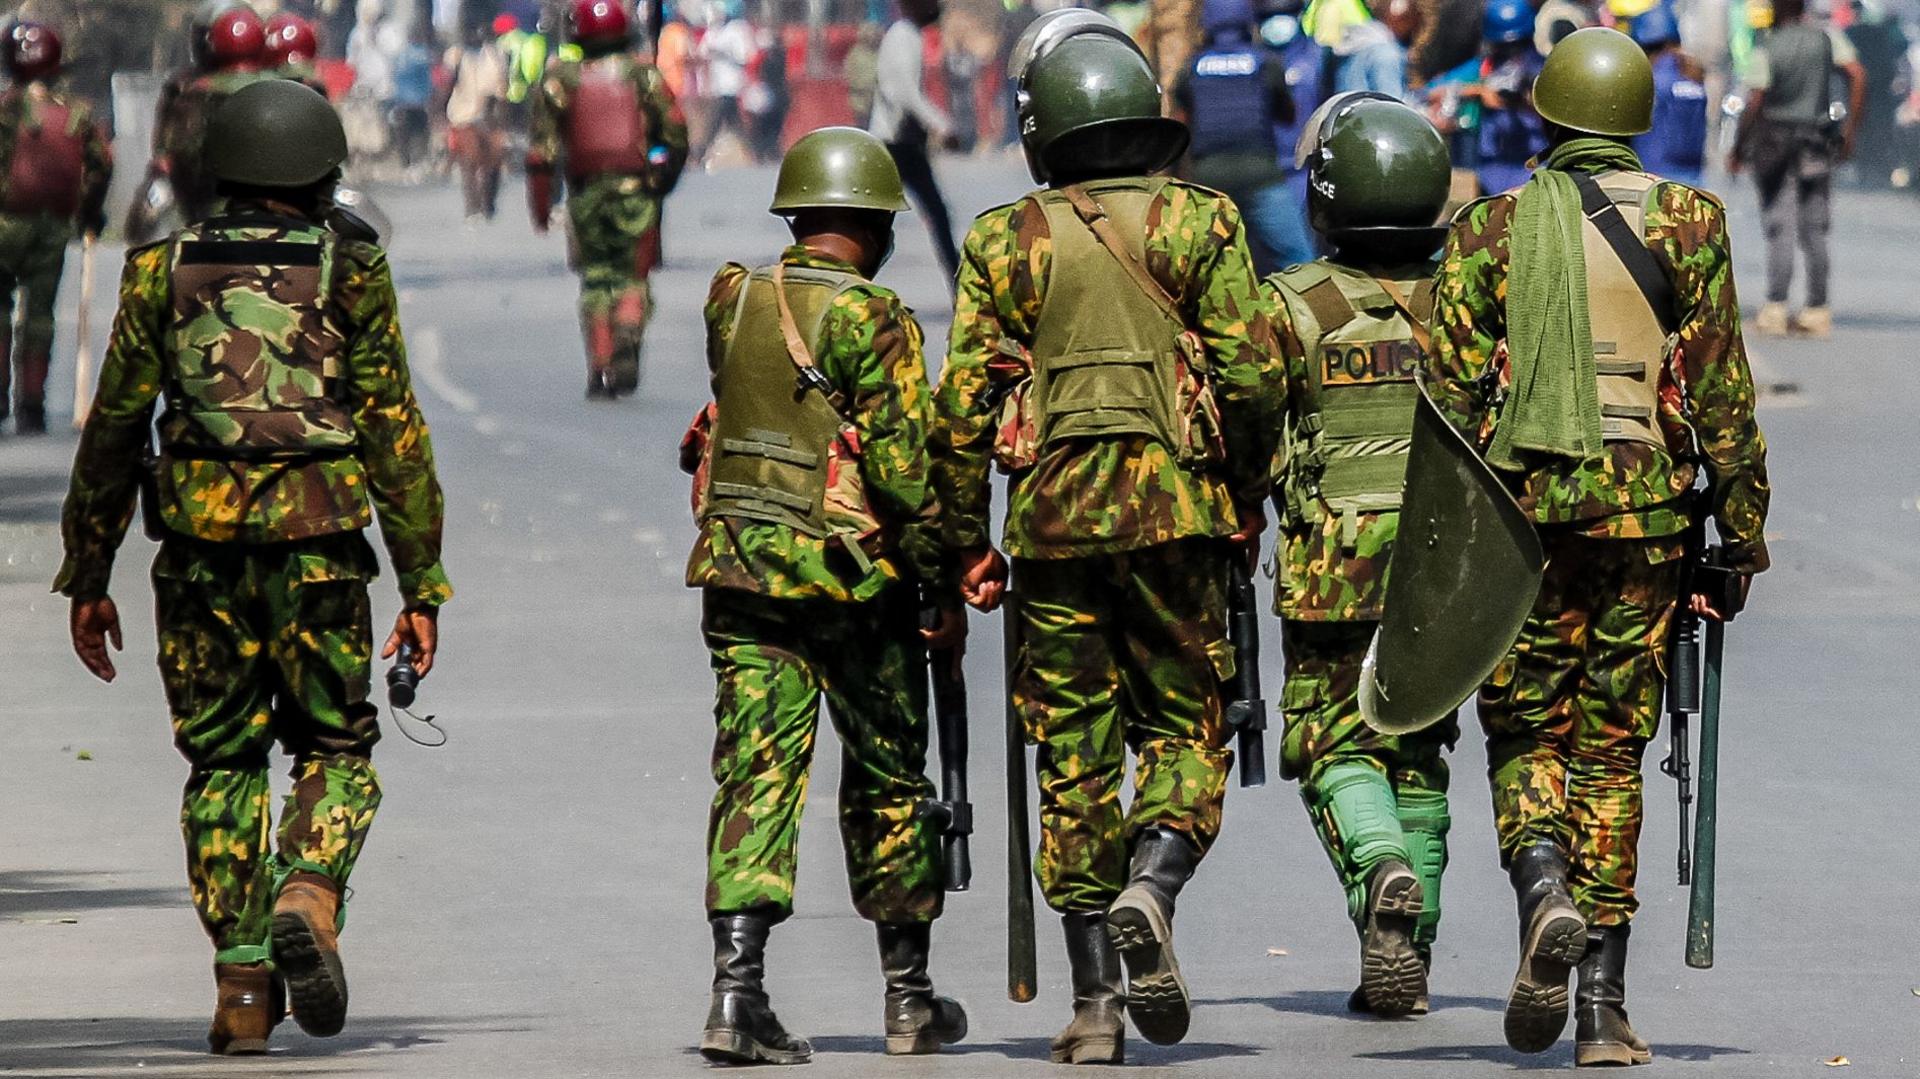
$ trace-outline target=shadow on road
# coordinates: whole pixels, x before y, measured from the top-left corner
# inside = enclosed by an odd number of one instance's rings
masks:
[[[1261,1050],[1255,1046],[1227,1043],[1187,1042],[1172,1046],[1156,1046],[1130,1036],[1126,1048],[1128,1065],[1174,1064],[1256,1056]],[[1047,1062],[1051,1040],[1042,1036],[988,1041],[970,1041],[941,1048],[942,1056],[998,1056],[1011,1060]],[[883,1038],[869,1036],[829,1036],[809,1038],[817,1052],[880,1056],[884,1050]]]
[[[92,1019],[0,1020],[0,1044],[5,1046],[6,1073],[41,1068],[62,1075],[150,1074],[185,1067],[202,1070],[212,1058],[206,1052],[207,1019],[107,1017]],[[276,1030],[274,1051],[264,1057],[233,1059],[241,1074],[250,1070],[246,1063],[258,1064],[258,1070],[275,1076],[339,1074],[361,1070],[345,1057],[359,1051],[382,1050],[382,1054],[367,1061],[367,1067],[387,1072],[394,1062],[384,1053],[440,1044],[453,1035],[523,1033],[532,1028],[497,1016],[450,1021],[423,1017],[379,1016],[353,1019],[342,1035],[324,1040],[305,1037],[289,1022]],[[237,1070],[222,1066],[223,1074]]]
[[[0,920],[55,917],[114,908],[184,906],[190,901],[186,887],[158,888],[137,888],[104,886],[94,882],[110,874],[53,872],[27,870],[0,872]]]
[[[1349,990],[1299,990],[1272,996],[1251,996],[1196,1000],[1195,1005],[1254,1005],[1263,1006],[1277,1012],[1343,1019],[1366,1023],[1390,1021],[1348,1011],[1347,1002],[1351,994]],[[1452,1009],[1502,1011],[1506,1003],[1498,998],[1434,995],[1432,1006],[1434,1012]]]
[[[1417,1062],[1445,1062],[1474,1061],[1512,1065],[1517,1070],[1543,1070],[1564,1071],[1571,1046],[1569,1041],[1547,1053],[1534,1055],[1520,1053],[1505,1045],[1449,1045],[1356,1054],[1356,1059]],[[1746,1055],[1749,1051],[1740,1048],[1687,1044],[1656,1043],[1652,1048],[1656,1062],[1662,1059],[1701,1062],[1724,1056]]]

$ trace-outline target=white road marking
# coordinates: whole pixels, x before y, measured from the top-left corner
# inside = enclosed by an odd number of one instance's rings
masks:
[[[459,413],[471,414],[479,410],[479,399],[453,382],[446,369],[442,338],[437,326],[428,326],[414,335],[412,342],[412,368],[433,393]]]

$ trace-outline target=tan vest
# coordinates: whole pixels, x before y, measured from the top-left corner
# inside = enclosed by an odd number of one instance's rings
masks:
[[[1670,451],[1658,422],[1660,377],[1677,342],[1668,336],[1643,293],[1597,227],[1589,220],[1582,220],[1582,238],[1587,276],[1590,326],[1593,334],[1604,440],[1608,442],[1641,442]],[[1644,236],[1646,212],[1657,178],[1647,173],[1622,171],[1594,177],[1637,236]]]

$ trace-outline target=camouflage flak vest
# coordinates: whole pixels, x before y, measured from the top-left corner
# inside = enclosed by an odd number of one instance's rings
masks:
[[[1645,295],[1593,222],[1583,218],[1582,230],[1591,330],[1593,334],[1603,438],[1608,442],[1640,442],[1670,451],[1657,419],[1660,377],[1674,346]],[[1610,172],[1594,177],[1635,233],[1644,238],[1646,210],[1658,179],[1642,172]]]
[[[1379,279],[1365,272],[1322,260],[1287,268],[1272,277],[1306,353],[1307,377],[1292,410],[1275,469],[1275,483],[1292,520],[1321,523],[1330,514],[1342,519],[1342,544],[1350,546],[1357,536],[1358,515],[1399,510],[1418,392],[1415,377],[1425,358],[1413,322]],[[1431,314],[1434,291],[1431,273],[1388,279],[1422,325]]]
[[[249,463],[285,462],[290,468],[311,467],[323,460],[354,455],[356,440],[345,375],[347,345],[332,300],[336,247],[335,235],[319,225],[261,214],[220,216],[176,234],[169,254],[173,319],[166,333],[166,406],[160,424],[164,453],[175,460],[222,460]]]
[[[715,381],[716,416],[710,442],[711,463],[700,520],[724,517],[780,525],[812,537],[837,540],[864,572],[876,555],[882,526],[869,508],[859,476],[857,438],[824,388],[805,388],[783,326],[775,272],[778,268],[795,339],[808,364],[822,352],[821,330],[835,296],[865,281],[852,274],[797,266],[767,267],[756,269],[741,288],[732,325]]]
[[[1071,438],[1145,435],[1178,452],[1183,443],[1179,413],[1179,336],[1186,330],[1137,284],[1113,254],[1109,253],[1059,190],[1034,195],[1044,212],[1052,245],[1052,266],[1031,345],[1033,380],[1031,389],[1032,419],[1041,448]],[[1162,179],[1132,178],[1092,182],[1081,187],[1100,206],[1135,258],[1144,260],[1147,209],[1168,181]]]

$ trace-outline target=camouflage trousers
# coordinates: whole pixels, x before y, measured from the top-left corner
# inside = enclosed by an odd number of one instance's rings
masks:
[[[710,915],[759,909],[784,919],[792,910],[798,855],[798,833],[814,752],[821,696],[825,695],[842,749],[839,822],[854,907],[863,918],[878,922],[927,922],[941,914],[944,892],[937,831],[918,811],[936,792],[924,773],[928,747],[927,676],[912,588],[896,584],[876,600],[858,603],[771,599],[724,589],[705,590],[703,627],[717,684],[712,772],[717,786],[709,821],[706,905]]]
[[[1479,712],[1488,741],[1489,775],[1503,864],[1521,847],[1550,842],[1569,855],[1571,894],[1585,917],[1596,925],[1628,922],[1636,909],[1637,844],[1643,816],[1642,756],[1659,725],[1669,632],[1679,587],[1680,562],[1661,559],[1668,543],[1561,536],[1547,538],[1548,562],[1540,595],[1515,645],[1480,692]]]
[[[1062,912],[1104,910],[1127,882],[1130,839],[1144,829],[1164,826],[1188,835],[1204,854],[1220,829],[1227,777],[1233,758],[1223,714],[1223,684],[1233,676],[1234,662],[1226,631],[1225,566],[1218,540],[1189,539],[1116,554],[1056,560],[1017,559],[1014,570],[1020,650],[1011,679],[1013,702],[1035,746],[1041,835],[1035,866],[1048,905]],[[1134,801],[1123,813],[1120,798],[1128,748],[1134,753]]]
[[[1416,928],[1416,944],[1425,949],[1436,939],[1441,907],[1440,886],[1447,860],[1449,768],[1443,754],[1459,737],[1457,718],[1450,718],[1416,734],[1397,736],[1379,733],[1364,722],[1357,702],[1361,667],[1377,622],[1323,622],[1286,619],[1281,625],[1286,674],[1282,700],[1285,728],[1280,762],[1282,777],[1300,781],[1302,799],[1347,897],[1350,917],[1362,927],[1369,873],[1388,856],[1407,863],[1421,879],[1425,911]]]
[[[373,552],[358,532],[274,545],[212,544],[176,536],[164,542],[152,569],[157,615],[160,670],[171,712],[176,746],[192,767],[183,795],[182,821],[192,899],[223,963],[265,961],[272,904],[284,875],[297,869],[320,873],[345,886],[382,797],[370,754],[379,737],[376,707],[369,702],[372,644],[368,584],[378,570]],[[274,850],[269,752],[276,739],[292,759],[292,787],[280,815],[277,854]]]
[[[600,175],[571,187],[568,202],[571,262],[582,280],[579,309],[590,369],[611,372],[616,389],[629,390],[638,384],[641,343],[651,314],[650,274],[659,260],[660,199],[647,191],[640,177]]]
[[[42,403],[55,331],[57,297],[72,229],[69,221],[47,214],[23,215],[0,214],[0,416],[6,415],[14,369],[18,368],[18,398],[25,407]],[[14,333],[17,293],[19,314],[18,333]]]

